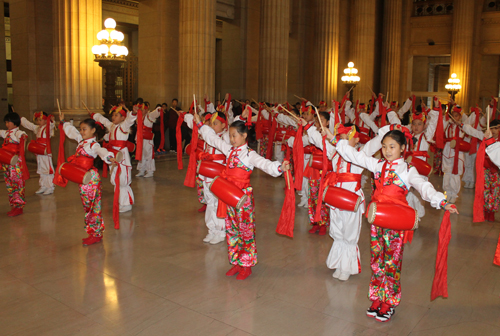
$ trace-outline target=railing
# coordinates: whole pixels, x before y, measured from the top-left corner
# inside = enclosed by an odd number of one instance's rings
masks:
[[[414,0],[413,16],[424,16],[441,15],[445,15],[452,14],[454,6],[452,0],[445,0],[447,1],[439,0]]]

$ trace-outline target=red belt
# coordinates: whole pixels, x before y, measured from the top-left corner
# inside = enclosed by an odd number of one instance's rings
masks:
[[[120,149],[128,148],[127,147],[128,141],[118,140],[111,140],[108,142],[108,146],[115,147],[120,147]]]
[[[422,156],[428,158],[430,157],[427,151],[413,151],[412,154],[414,156]]]
[[[350,182],[357,182],[356,191],[360,189],[361,187],[362,174],[346,173],[339,173],[341,174],[337,174],[337,183]]]
[[[146,140],[153,140],[154,135],[152,131],[152,128],[144,126],[143,127],[143,139]]]

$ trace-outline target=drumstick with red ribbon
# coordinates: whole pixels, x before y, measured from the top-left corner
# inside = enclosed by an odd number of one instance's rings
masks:
[[[322,130],[323,131],[324,131],[324,127],[321,120],[319,113],[317,109],[313,104],[312,107],[315,109],[316,113],[317,117],[318,115],[318,120],[320,124],[320,126]]]
[[[279,105],[280,107],[291,115],[296,121],[300,121],[300,118],[298,117],[294,114],[285,108],[280,104]]]

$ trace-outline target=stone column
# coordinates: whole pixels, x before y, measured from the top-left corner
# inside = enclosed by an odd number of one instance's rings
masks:
[[[184,110],[188,109],[193,99],[193,94],[196,94],[196,98],[201,105],[205,93],[210,97],[214,97],[215,93],[215,56],[216,50],[215,46],[216,38],[215,32],[216,24],[216,0],[184,0],[180,2],[180,31],[179,70],[179,97],[181,105]]]
[[[341,13],[339,16],[339,24],[341,28],[339,33],[338,56],[337,81],[337,95],[335,99],[340,101],[347,90],[341,79],[343,75],[343,71],[347,66],[350,60],[349,52],[350,38],[351,21],[349,13],[350,13],[350,0],[340,0],[339,11]],[[358,97],[354,96],[354,103],[357,98]],[[328,102],[329,106],[332,103]]]
[[[139,96],[151,102],[156,102],[160,103],[165,102],[170,105],[172,99],[178,97],[179,59],[179,1],[171,0],[144,0],[139,3],[139,17],[140,25],[138,42],[139,46],[138,67]]]
[[[399,95],[401,66],[401,50],[402,38],[401,33],[402,29],[403,9],[403,0],[385,0],[384,5],[383,41],[382,46],[382,62],[381,85],[381,93],[389,92],[391,101],[399,99]]]
[[[474,25],[474,9],[475,11],[474,1],[464,0],[455,0],[454,5],[451,49],[450,77],[454,72],[461,81],[461,90],[456,96],[457,103],[463,107],[467,111],[469,107],[470,76],[471,72]]]
[[[315,8],[315,42],[314,51],[315,55],[314,78],[314,88],[313,103],[317,104],[322,100],[326,101],[329,106],[332,100],[337,97],[338,64],[339,58],[340,20],[340,0],[317,0]]]
[[[54,107],[58,98],[62,109],[67,113],[84,115],[86,111],[81,101],[83,101],[89,109],[97,111],[102,109],[102,70],[95,61],[91,49],[98,41],[96,35],[104,27],[102,17],[102,0],[77,1],[67,0],[53,0],[53,8],[54,42],[53,46],[54,58],[55,88]]]
[[[275,103],[277,102],[282,103],[286,101],[287,97],[287,77],[288,65],[290,18],[290,0],[261,0],[261,33],[259,79],[260,83],[259,92],[259,99]]]
[[[354,90],[355,99],[359,99],[359,101],[367,104],[371,97],[370,86],[374,91],[374,73],[375,61],[376,27],[375,22],[376,4],[377,0],[354,0],[351,7],[352,13],[351,29],[352,37],[350,45],[350,50],[351,60],[357,69],[361,80],[359,84]]]

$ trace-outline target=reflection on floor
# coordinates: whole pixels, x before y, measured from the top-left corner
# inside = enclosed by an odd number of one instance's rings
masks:
[[[331,277],[332,271],[326,268],[325,261],[332,242],[330,237],[307,234],[307,209],[297,208],[295,239],[287,239],[274,233],[283,200],[283,178],[274,179],[257,171],[251,176],[256,198],[258,264],[247,281],[237,281],[224,275],[229,268],[225,244],[213,245],[201,243],[206,234],[203,214],[199,214],[195,189],[183,187],[184,171],[178,171],[174,161],[162,160],[153,179],[134,178],[133,185],[137,203],[132,212],[121,215],[121,230],[114,230],[111,218],[112,188],[108,180],[104,181],[103,204],[106,230],[102,244],[82,248],[83,228],[83,212],[76,184],[58,189],[50,196],[33,195],[38,186],[37,175],[28,181],[26,214],[10,219],[4,215],[9,209],[4,185],[0,184],[2,194],[0,208],[0,335],[342,335],[500,335],[500,269],[491,263],[500,229],[498,223],[472,224],[473,190],[464,189],[457,203],[462,215],[452,218],[452,236],[449,252],[449,298],[430,302],[430,292],[434,270],[438,228],[443,213],[426,206],[427,213],[411,244],[405,248],[402,279],[402,302],[391,322],[382,324],[364,315],[369,304],[367,293],[369,277],[369,228],[365,220],[360,240],[362,273],[343,283]],[[440,180],[433,176],[431,180],[440,188]]]

